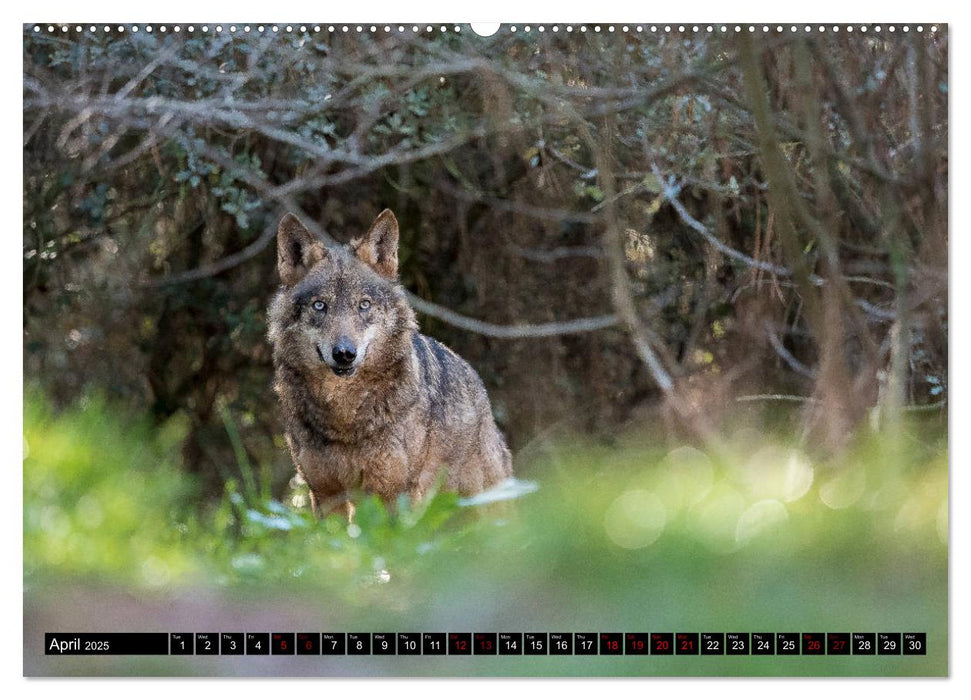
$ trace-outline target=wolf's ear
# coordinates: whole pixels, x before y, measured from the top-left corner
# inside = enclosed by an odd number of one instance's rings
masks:
[[[364,237],[352,245],[355,253],[358,258],[385,278],[396,279],[398,270],[398,251],[399,229],[397,220],[393,213],[390,209],[385,209],[377,217]]]
[[[289,287],[301,280],[314,265],[325,257],[326,251],[322,243],[292,214],[288,214],[281,220],[278,231],[278,270],[282,281],[285,286]]]

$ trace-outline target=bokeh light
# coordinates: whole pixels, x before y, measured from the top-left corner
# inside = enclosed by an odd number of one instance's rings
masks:
[[[707,547],[714,551],[723,553],[733,551],[737,544],[735,534],[738,521],[746,506],[745,500],[739,492],[724,480],[715,484],[708,495],[692,512],[690,523],[697,535]]]
[[[819,489],[819,498],[826,505],[834,510],[846,508],[856,504],[863,494],[866,486],[866,477],[865,470],[861,467],[846,467],[824,482]]]
[[[703,451],[687,446],[681,446],[669,452],[659,466],[658,473],[657,492],[662,494],[666,504],[673,510],[693,506],[702,500],[711,489],[714,477],[714,469],[710,459]]]
[[[653,493],[645,490],[632,489],[618,496],[608,508],[604,517],[604,526],[609,539],[624,549],[636,549],[648,546],[657,540],[666,525],[666,510],[660,499]]]
[[[793,502],[805,495],[813,483],[814,470],[808,457],[797,449],[786,449],[775,446],[766,446],[754,453],[750,459],[739,461],[738,471],[740,480],[752,496],[760,498],[774,498],[784,502]]]
[[[781,523],[788,521],[788,513],[786,507],[779,501],[775,499],[764,499],[749,506],[739,517],[735,531],[736,542],[742,544],[764,533],[774,531]]]

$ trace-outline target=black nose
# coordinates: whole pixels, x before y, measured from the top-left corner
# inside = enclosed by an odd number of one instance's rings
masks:
[[[349,365],[356,359],[356,349],[353,344],[345,340],[341,340],[333,347],[332,356],[335,362],[340,365]]]

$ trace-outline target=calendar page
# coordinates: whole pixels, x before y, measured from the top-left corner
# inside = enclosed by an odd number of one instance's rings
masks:
[[[945,23],[364,23],[28,23],[23,26],[23,672],[25,676],[596,677],[939,677],[948,675],[949,31]]]

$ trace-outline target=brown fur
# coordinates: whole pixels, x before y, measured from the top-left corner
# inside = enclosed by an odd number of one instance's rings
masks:
[[[494,422],[485,388],[475,371],[449,348],[419,333],[415,316],[397,279],[398,224],[391,210],[383,211],[365,235],[346,246],[325,248],[292,214],[283,218],[278,231],[278,268],[283,283],[269,308],[269,339],[273,347],[275,387],[282,405],[288,443],[296,468],[309,485],[314,512],[319,515],[340,507],[351,518],[350,493],[357,490],[377,494],[389,504],[405,493],[415,501],[426,495],[444,469],[446,489],[472,496],[512,475],[510,454]],[[353,363],[344,362],[356,351]]]

